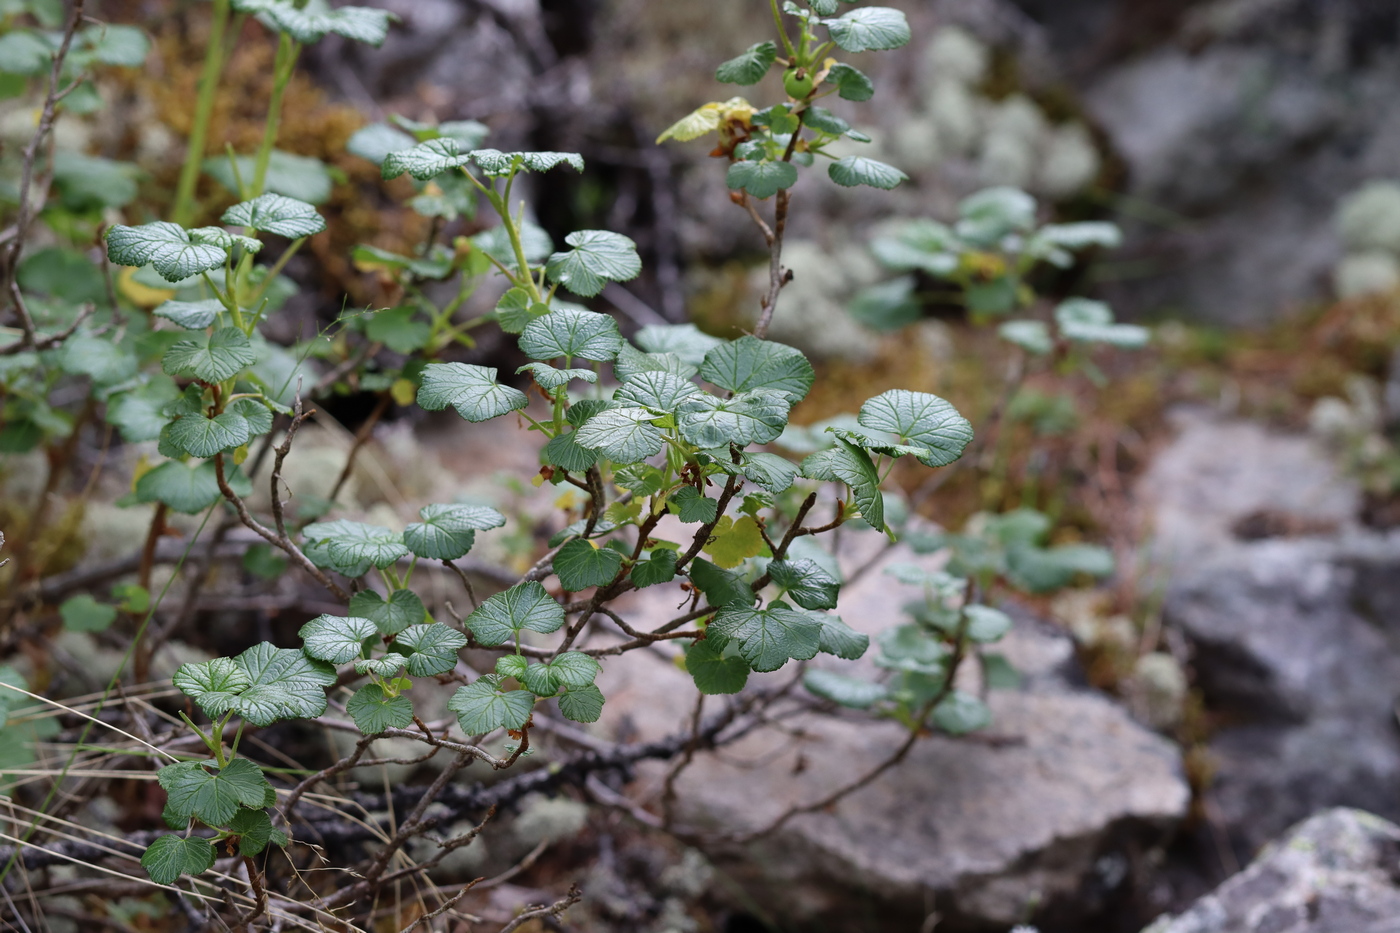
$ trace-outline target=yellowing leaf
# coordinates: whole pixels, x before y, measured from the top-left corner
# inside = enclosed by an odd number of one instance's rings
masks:
[[[672,138],[682,141],[693,140],[716,130],[725,122],[736,120],[747,126],[755,108],[742,97],[735,97],[723,102],[709,102],[678,121],[661,134],[657,139],[658,144]]]
[[[411,380],[399,378],[390,386],[390,393],[395,402],[401,406],[407,406],[413,403],[418,388]]]
[[[703,550],[719,567],[727,569],[738,566],[743,560],[768,553],[757,523],[752,516],[743,516],[737,522],[728,516],[723,516],[715,526],[710,541]]]
[[[123,269],[118,275],[116,286],[119,293],[138,307],[152,309],[174,298],[175,292],[171,290],[151,288],[140,283],[133,278],[138,269],[133,267]]]

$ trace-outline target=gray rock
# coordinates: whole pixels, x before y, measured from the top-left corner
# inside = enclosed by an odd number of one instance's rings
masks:
[[[707,852],[759,905],[790,922],[809,923],[866,906],[884,916],[926,916],[930,897],[937,899],[939,912],[960,922],[1011,925],[1042,905],[1077,898],[1098,876],[1096,866],[1123,847],[1157,845],[1185,812],[1189,797],[1175,745],[1140,726],[1101,694],[1070,686],[1065,676],[1074,656],[1068,637],[1024,618],[999,647],[1021,674],[1020,689],[995,691],[989,696],[995,719],[986,734],[961,740],[935,736],[921,740],[903,763],[829,810],[795,818],[778,832],[741,848],[718,846]],[[805,713],[781,719],[781,727],[761,728],[716,754],[700,754],[677,782],[677,824],[739,834],[760,829],[792,805],[818,800],[888,756],[904,738],[902,727],[888,721]],[[608,698],[607,720],[635,741],[670,731],[693,709],[695,692],[687,676],[665,657],[635,656],[599,680]],[[879,566],[841,593],[842,618],[871,634],[899,623],[901,605],[915,593],[879,572]],[[674,610],[677,595],[655,586],[636,597],[623,616],[652,620]],[[643,800],[659,791],[664,768],[644,769],[631,792]],[[923,560],[896,548],[880,562]],[[750,679],[775,683],[793,675],[786,670]],[[1092,912],[1092,898],[1081,898],[1080,910]],[[853,662],[831,662],[850,674]]]
[[[1162,917],[1143,933],[1398,933],[1400,929],[1400,892],[1396,871],[1400,850],[1400,827],[1363,811],[1339,808],[1323,812],[1292,828],[1287,835],[1264,850],[1252,864],[1176,918]]]
[[[1174,569],[1165,607],[1166,622],[1184,634],[1193,647],[1196,684],[1225,724],[1210,741],[1215,775],[1207,795],[1240,851],[1246,854],[1294,822],[1324,806],[1360,806],[1391,818],[1400,818],[1400,740],[1392,711],[1400,679],[1400,536],[1369,532],[1356,525],[1357,489],[1310,439],[1267,432],[1255,424],[1190,417],[1181,420],[1182,434],[1157,458],[1142,487],[1157,522],[1159,553]]]

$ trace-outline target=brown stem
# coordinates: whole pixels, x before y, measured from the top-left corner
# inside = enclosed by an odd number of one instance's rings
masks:
[[[375,407],[365,421],[356,432],[353,443],[343,468],[334,485],[328,499],[335,502],[343,486],[351,474],[355,460],[359,452],[369,439],[375,426],[387,410],[392,398],[388,391],[383,391]]]

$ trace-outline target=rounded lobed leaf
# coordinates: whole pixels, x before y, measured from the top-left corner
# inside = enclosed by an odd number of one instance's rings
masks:
[[[973,436],[972,426],[949,402],[933,394],[901,390],[890,390],[867,401],[861,408],[859,423],[869,429],[889,432],[907,440],[918,446],[928,448],[929,454],[918,458],[929,467],[944,466],[959,458]]]
[[[113,264],[132,266],[151,265],[167,281],[176,282],[223,265],[228,256],[227,249],[213,244],[193,242],[185,229],[176,224],[165,222],[154,222],[134,227],[114,224],[108,231],[106,237],[108,257]]]
[[[482,422],[528,406],[528,400],[523,392],[496,382],[497,368],[455,362],[442,364],[430,364],[423,369],[421,384],[417,394],[417,403],[425,409],[435,411],[451,406],[467,421]]]
[[[406,728],[413,722],[413,707],[408,697],[402,695],[389,697],[378,684],[367,684],[359,689],[347,703],[346,709],[363,734],[376,734],[390,728]]]
[[[501,678],[496,674],[482,676],[472,683],[458,689],[448,704],[448,709],[457,714],[459,723],[464,732],[470,736],[485,734],[500,728],[520,730],[529,719],[535,700],[534,695],[525,690],[504,691],[500,689]]]
[[[412,676],[430,676],[451,671],[457,662],[457,652],[468,643],[464,634],[439,622],[411,626],[398,633],[391,647],[407,657],[405,665]]]
[[[615,359],[623,343],[615,320],[609,315],[588,311],[559,309],[530,322],[522,331],[519,343],[520,349],[534,359],[549,360],[561,357],[606,362]]]
[[[251,200],[238,203],[227,209],[221,217],[221,223],[241,226],[293,239],[314,235],[326,230],[326,223],[314,206],[303,201],[273,193],[267,193]]]
[[[550,280],[562,285],[576,295],[591,297],[599,294],[607,283],[628,281],[640,274],[642,266],[634,241],[623,235],[608,231],[586,230],[569,234],[565,241],[573,250],[551,254],[546,264],[546,273]],[[604,359],[612,359],[616,353],[615,347],[612,354]]]
[[[208,335],[199,335],[177,342],[166,351],[162,359],[162,369],[171,376],[194,378],[207,383],[222,382],[257,363],[257,355],[246,335],[236,327],[224,327]]]
[[[510,588],[488,599],[463,622],[482,645],[490,647],[502,644],[511,639],[520,631],[526,629],[543,634],[550,634],[563,626],[565,619],[563,609],[538,581],[529,581]]]
[[[839,18],[823,20],[829,31],[832,40],[843,50],[853,53],[871,50],[890,50],[900,48],[909,42],[912,36],[905,14],[897,9],[881,7],[863,7],[848,12]]]
[[[766,160],[764,161],[741,161],[732,163],[727,171],[726,184],[731,189],[737,190],[741,189],[756,198],[765,199],[773,196],[780,190],[791,187],[799,179],[796,167],[791,162]]]
[[[340,617],[323,614],[303,625],[297,633],[304,641],[304,650],[309,656],[340,665],[362,655],[364,641],[377,633],[378,629],[373,620],[353,616]]]
[[[908,176],[900,170],[883,162],[863,157],[850,156],[829,164],[828,171],[829,177],[838,184],[847,187],[862,185],[888,190],[896,187],[902,182],[908,180]]]

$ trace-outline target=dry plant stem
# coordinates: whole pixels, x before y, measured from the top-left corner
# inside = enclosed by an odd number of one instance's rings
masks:
[[[705,698],[705,694],[701,693],[698,697],[691,718],[691,739],[685,746],[682,756],[669,768],[664,781],[661,799],[662,821],[662,828],[669,830],[674,823],[674,805],[676,798],[675,784],[683,770],[691,764],[698,746]]]
[[[904,760],[924,732],[927,716],[952,692],[958,670],[966,652],[966,616],[956,631],[954,651],[949,661],[946,677],[938,692],[919,711],[905,739],[894,752],[858,778],[814,802],[791,807],[769,824],[756,831],[734,837],[734,841],[743,842],[771,834],[798,815],[824,810],[871,783],[888,770]],[[969,581],[969,595],[972,589]]]
[[[439,843],[440,851],[427,860],[387,875],[380,882],[386,884],[416,874],[422,873],[436,866],[452,852],[467,845],[471,844],[495,815],[496,809],[493,805],[479,824],[464,834]],[[471,884],[478,884],[483,880],[478,878]]]
[[[40,150],[49,136],[55,120],[57,104],[79,84],[76,80],[60,90],[62,70],[76,33],[83,19],[84,0],[75,0],[59,45],[53,56],[47,91],[36,129],[24,151],[20,172],[19,199],[12,237],[5,244],[4,251],[0,255],[0,282],[11,297],[23,331],[22,345],[28,348],[37,348],[39,340],[33,320],[24,302],[15,278],[20,255],[27,241],[28,230],[36,215],[31,198],[36,164]]]
[[[482,879],[478,878],[465,885],[453,896],[445,901],[437,908],[430,912],[419,917],[401,931],[401,933],[410,933],[420,925],[431,921],[443,915],[457,905]]]
[[[472,584],[467,574],[454,563],[450,560],[444,559],[441,564],[455,573],[465,589],[474,612],[479,606],[479,602]]]
[[[550,917],[555,918],[582,899],[582,893],[578,886],[574,883],[565,897],[548,906],[543,906],[524,911],[499,931],[499,933],[511,933],[529,921],[538,918]]]
[[[370,438],[375,427],[386,411],[392,399],[388,391],[382,392],[375,407],[355,434],[352,446],[347,455],[346,462],[333,487],[328,499],[334,502],[351,474],[357,455]]]
[[[83,306],[71,324],[62,331],[36,340],[31,340],[32,321],[16,281],[11,281],[10,285],[11,295],[22,321],[28,321],[30,325],[22,339],[0,347],[0,356],[9,356],[28,350],[39,352],[55,348],[76,332],[79,328],[94,312],[94,305],[88,304]]]
[[[777,306],[780,293],[791,277],[791,273],[781,265],[781,256],[790,199],[790,190],[785,188],[778,191],[775,197],[774,222],[771,228],[763,222],[749,202],[748,194],[744,196],[745,205],[758,223],[770,249],[769,276],[769,289],[762,302],[759,319],[752,334],[760,339],[765,339]],[[805,107],[797,114],[798,125],[792,134],[783,157],[783,162],[791,162],[806,113]]]
[[[268,904],[268,895],[262,879],[261,873],[252,857],[244,856],[243,863],[247,874],[250,887],[253,892],[256,902],[249,912],[240,918],[239,922],[245,925],[249,925],[266,912]]]

